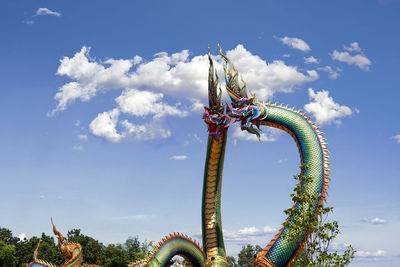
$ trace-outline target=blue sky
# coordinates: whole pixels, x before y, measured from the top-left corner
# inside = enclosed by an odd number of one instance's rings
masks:
[[[77,228],[103,242],[124,242],[129,235],[156,241],[174,230],[199,237],[201,222],[201,194],[207,134],[205,124],[201,121],[202,108],[206,103],[208,64],[206,55],[209,44],[221,78],[222,72],[217,43],[221,44],[252,91],[261,100],[269,100],[305,110],[320,125],[330,145],[332,177],[327,204],[334,207],[333,218],[340,222],[342,233],[334,245],[338,250],[351,243],[359,252],[352,266],[399,266],[400,256],[397,240],[400,236],[399,195],[400,132],[398,114],[399,89],[399,23],[400,0],[360,1],[206,1],[39,1],[1,1],[0,6],[0,109],[2,114],[0,166],[0,226],[9,228],[17,235],[24,233],[28,237],[45,232],[51,235],[50,220],[51,215],[60,231]],[[299,160],[296,145],[287,134],[265,128],[262,143],[257,142],[231,125],[229,132],[222,191],[222,217],[228,255],[235,255],[245,243],[266,245],[284,220],[283,210],[291,205],[289,195],[294,185],[293,175],[298,172]]]

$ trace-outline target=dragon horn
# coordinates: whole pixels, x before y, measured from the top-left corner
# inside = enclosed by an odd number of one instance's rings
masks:
[[[210,65],[209,69],[208,86],[209,107],[211,113],[222,113],[221,108],[223,108],[223,106],[221,106],[221,98],[222,92],[221,88],[218,88],[218,75],[216,70],[214,71],[214,67],[210,52],[210,47],[208,47],[208,56]],[[215,80],[214,77],[214,73],[215,71]]]
[[[37,260],[37,256],[38,250],[41,240],[39,238],[39,241],[34,252],[34,260]]]
[[[58,239],[62,242],[64,239],[63,235],[57,230],[53,222],[53,220],[51,217],[51,221],[53,228],[53,233],[58,236]]]
[[[218,45],[220,49],[220,55],[224,58],[225,62],[224,70],[225,72],[225,77],[226,87],[228,94],[233,102],[237,102],[240,98],[244,98],[247,97],[246,87],[246,83],[242,80],[243,84],[244,83],[243,87],[239,87],[238,76],[238,72],[227,56],[223,54],[221,46],[218,43]],[[231,66],[234,71],[234,74],[231,73]]]

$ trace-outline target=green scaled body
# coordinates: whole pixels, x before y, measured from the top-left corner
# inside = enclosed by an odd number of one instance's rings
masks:
[[[264,106],[268,112],[267,118],[256,122],[262,125],[278,128],[285,131],[291,135],[297,144],[299,150],[301,161],[306,167],[303,171],[302,175],[313,178],[310,182],[304,185],[302,189],[313,195],[319,196],[319,200],[315,204],[313,208],[316,213],[317,204],[322,202],[325,198],[329,175],[328,160],[327,150],[325,140],[321,135],[322,134],[314,124],[305,115],[291,109],[281,106],[266,104],[267,105],[259,104]],[[308,229],[304,229],[304,235],[301,241],[285,239],[285,233],[289,230],[283,227],[274,238],[259,255],[264,257],[275,266],[284,266],[288,264],[294,259],[306,238]],[[288,221],[292,220],[289,216]]]

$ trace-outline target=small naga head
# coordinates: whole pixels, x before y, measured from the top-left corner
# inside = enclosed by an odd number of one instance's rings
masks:
[[[242,78],[243,86],[240,86],[238,80],[238,72],[230,61],[229,58],[222,53],[222,49],[219,45],[220,51],[220,55],[224,58],[225,62],[225,67],[224,65],[226,87],[228,94],[231,98],[232,108],[227,103],[226,113],[229,117],[234,118],[236,122],[241,121],[241,130],[245,130],[250,133],[255,134],[260,141],[260,128],[259,130],[260,121],[267,117],[267,111],[266,107],[257,101],[254,94],[248,97],[246,89],[246,84]],[[231,67],[234,71],[233,75],[231,72]]]
[[[210,48],[209,50],[208,57],[210,63],[208,85],[209,107],[205,107],[205,111],[203,115],[203,119],[208,127],[208,131],[210,136],[217,136],[228,128],[230,123],[230,118],[224,114],[224,107],[221,103],[221,88],[217,88],[218,84],[218,76],[215,70],[215,80],[214,77],[214,68],[210,53]]]

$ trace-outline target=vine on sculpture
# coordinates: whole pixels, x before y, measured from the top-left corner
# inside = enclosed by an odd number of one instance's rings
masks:
[[[249,98],[246,87],[246,83],[242,80],[243,86],[239,85],[238,72],[219,46],[221,55],[225,62],[224,68],[226,89],[231,101],[231,106],[227,103],[225,108],[221,101],[221,88],[218,88],[218,76],[215,70],[209,49],[208,56],[210,64],[208,79],[208,90],[209,106],[205,108],[203,118],[208,128],[208,136],[204,175],[202,202],[202,247],[186,235],[175,233],[171,234],[160,241],[147,259],[135,262],[128,266],[136,266],[171,266],[173,257],[178,255],[184,258],[191,266],[200,267],[228,267],[224,243],[221,219],[221,190],[225,151],[228,130],[232,118],[236,122],[240,122],[241,129],[255,135],[260,139],[260,126],[267,126],[280,129],[291,135],[295,141],[299,150],[301,164],[308,166],[302,170],[301,174],[311,178],[303,184],[301,189],[316,196],[314,203],[306,208],[312,209],[316,217],[319,207],[325,198],[329,175],[327,143],[316,125],[303,113],[287,106],[261,102],[252,94]],[[297,218],[290,214],[284,225],[262,251],[258,253],[252,266],[261,267],[275,267],[288,266],[297,256],[308,237],[309,230],[306,226],[295,230],[300,232],[296,239],[291,238],[290,230],[287,226]],[[303,208],[297,201],[292,208],[298,209]],[[75,264],[67,266],[79,266],[80,262]],[[47,265],[34,265],[38,266],[49,266]],[[75,247],[72,251],[77,251]],[[60,234],[59,243],[60,248]]]

